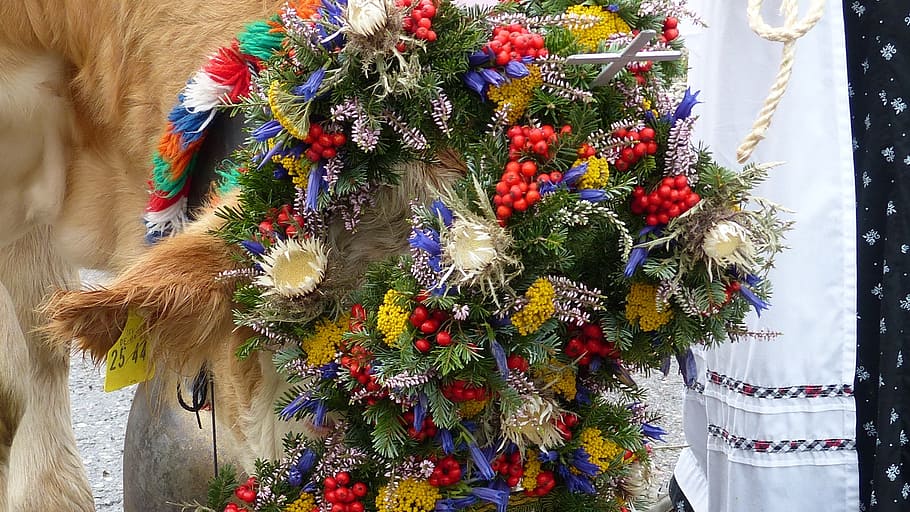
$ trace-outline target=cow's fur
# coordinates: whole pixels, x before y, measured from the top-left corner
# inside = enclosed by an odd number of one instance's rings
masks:
[[[211,50],[230,41],[247,21],[264,17],[278,6],[280,0],[0,0],[0,229],[0,486],[0,511],[86,511],[94,508],[71,428],[67,388],[68,351],[43,343],[33,330],[43,322],[35,310],[49,290],[74,285],[77,267],[120,269],[143,252],[141,216],[147,196],[145,189],[150,166],[150,154],[178,90]]]

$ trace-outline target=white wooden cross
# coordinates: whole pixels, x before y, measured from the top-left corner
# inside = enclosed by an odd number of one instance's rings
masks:
[[[680,59],[682,55],[680,51],[671,50],[661,51],[639,51],[657,35],[655,30],[645,30],[640,32],[621,53],[600,53],[571,55],[567,59],[567,64],[583,65],[590,64],[607,64],[591,84],[591,87],[601,86],[606,84],[632,61],[670,61]]]

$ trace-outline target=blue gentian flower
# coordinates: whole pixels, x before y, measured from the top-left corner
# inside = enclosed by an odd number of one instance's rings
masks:
[[[694,355],[691,349],[687,349],[684,353],[677,353],[676,357],[684,382],[684,383],[688,388],[695,384],[697,377],[697,367]]]
[[[298,412],[305,408],[308,408],[312,400],[305,395],[300,395],[286,405],[279,414],[279,417],[283,420],[287,421],[294,417]]]
[[[420,396],[414,406],[413,428],[418,432],[421,431],[426,414],[427,408],[427,399],[426,394],[420,393]]]
[[[331,362],[324,365],[320,368],[320,375],[321,379],[326,380],[334,379],[338,374],[339,367],[340,365],[336,362]]]
[[[596,491],[592,483],[589,479],[583,477],[572,472],[563,464],[556,464],[556,470],[557,474],[566,484],[570,492],[589,494],[594,495]]]
[[[428,265],[433,271],[438,273],[442,271],[441,264],[441,255],[431,256],[428,260]],[[433,289],[438,290],[444,293],[446,288],[444,284],[443,284]]]
[[[507,359],[505,351],[501,345],[494,339],[491,344],[491,349],[498,369],[500,373],[504,378],[508,376],[509,372],[507,364]]]
[[[759,297],[746,286],[741,286],[739,290],[741,296],[749,302],[754,308],[758,316],[760,316],[762,310],[768,309],[770,305]]]
[[[641,423],[641,429],[642,435],[648,438],[659,441],[666,442],[663,438],[667,433],[664,429],[658,426],[652,425],[648,423]]]
[[[555,462],[558,458],[558,454],[555,450],[550,450],[545,452],[541,452],[538,456],[538,460],[541,462]]]
[[[629,258],[624,271],[624,274],[627,278],[631,278],[637,270],[643,263],[646,259],[649,252],[647,248],[636,246],[631,250]]]
[[[311,211],[316,211],[318,208],[318,198],[320,193],[325,185],[325,169],[323,164],[321,163],[312,168],[309,174],[306,191],[305,204],[306,208]]]
[[[670,119],[671,125],[675,123],[678,120],[688,118],[691,114],[693,108],[696,104],[700,103],[697,98],[700,91],[696,91],[693,95],[690,88],[687,88],[683,98],[675,110]]]
[[[325,416],[327,412],[327,403],[323,400],[315,400],[315,406],[313,424],[318,427],[324,426]]]
[[[278,135],[283,129],[283,128],[279,122],[275,120],[269,120],[257,128],[252,132],[252,137],[259,142],[264,142]]]
[[[480,73],[485,82],[489,84],[497,87],[502,85],[506,83],[507,79],[502,74],[495,70],[487,68],[480,70]]]
[[[265,249],[261,243],[251,240],[244,240],[239,243],[249,252],[254,255],[260,256],[265,254]]]
[[[475,466],[484,480],[492,480],[496,474],[493,470],[488,459],[478,447],[475,443],[469,443],[468,447],[470,455]]]
[[[310,472],[314,466],[317,460],[317,456],[315,452],[308,448],[303,453],[295,466],[302,474],[306,474]]]
[[[471,493],[476,497],[493,504],[496,506],[497,512],[506,512],[508,505],[510,494],[508,491],[497,490],[480,486],[479,488],[472,488]]]
[[[591,391],[579,383],[576,383],[576,393],[575,400],[578,404],[583,405],[587,405],[591,404]]]
[[[433,256],[439,256],[441,252],[440,238],[439,234],[436,230],[429,228],[418,228],[412,230],[412,233],[408,240],[411,247],[419,249]]]
[[[587,173],[588,169],[588,162],[584,162],[580,164],[571,168],[563,175],[561,183],[564,183],[571,186],[575,184],[579,179]]]
[[[600,471],[600,469],[597,465],[590,462],[590,454],[581,448],[576,448],[572,454],[572,465],[583,474],[592,477],[597,475]]]
[[[475,52],[469,56],[469,67],[477,67],[488,64],[492,61],[492,55],[486,51],[486,48],[484,48]]]
[[[282,150],[284,143],[278,140],[273,147],[269,149],[266,153],[261,156],[260,164],[256,168],[260,169],[266,164],[271,161],[272,156],[278,153]]]
[[[608,198],[605,191],[600,189],[585,189],[578,192],[578,197],[582,200],[594,203],[602,201]]]
[[[431,212],[437,217],[441,219],[444,225],[448,227],[452,224],[453,220],[453,213],[441,200],[437,199],[431,203],[430,208]]]
[[[526,65],[521,62],[517,61],[510,61],[504,67],[506,75],[510,78],[514,79],[518,79],[526,77],[530,74],[530,72]]]
[[[324,68],[319,68],[310,74],[310,75],[304,83],[295,87],[291,91],[292,93],[299,96],[303,96],[306,101],[310,101],[315,98],[319,88],[324,78],[326,71]]]
[[[453,512],[464,509],[478,503],[478,498],[474,496],[468,496],[461,498],[449,498],[437,500],[435,508],[435,512]]]
[[[300,487],[303,482],[303,477],[300,471],[296,468],[291,468],[288,473],[287,481],[290,486],[295,487]]]
[[[455,451],[454,441],[450,429],[440,428],[437,431],[437,438],[445,454],[450,455]]]
[[[486,82],[479,72],[475,71],[468,71],[463,75],[463,80],[469,88],[479,95],[484,96],[483,92],[486,86]]]

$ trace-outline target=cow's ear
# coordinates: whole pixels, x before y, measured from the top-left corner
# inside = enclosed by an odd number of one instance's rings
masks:
[[[233,282],[219,278],[219,273],[236,265],[232,248],[209,231],[212,225],[201,227],[197,225],[186,232],[160,242],[107,287],[88,291],[61,291],[54,294],[44,306],[49,322],[45,329],[51,340],[75,340],[76,349],[90,354],[96,362],[101,361],[120,335],[131,309],[144,317],[143,331],[148,340],[153,361],[183,373],[194,373],[215,350],[224,350],[233,329],[232,310]]]

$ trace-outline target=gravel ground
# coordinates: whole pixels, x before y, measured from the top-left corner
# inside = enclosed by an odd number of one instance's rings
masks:
[[[667,487],[680,452],[686,445],[683,433],[682,408],[684,385],[674,361],[670,374],[665,379],[660,372],[652,372],[649,376],[641,375],[635,376],[636,383],[647,390],[647,400],[650,410],[661,415],[660,421],[655,422],[668,432],[664,443],[657,442],[653,444],[651,481],[644,502],[653,503],[662,495],[667,494]]]

